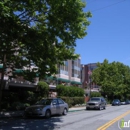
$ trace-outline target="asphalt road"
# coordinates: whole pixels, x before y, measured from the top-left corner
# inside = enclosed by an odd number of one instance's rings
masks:
[[[54,116],[49,119],[39,118],[23,119],[19,117],[20,118],[11,118],[1,119],[0,122],[0,130],[106,130],[104,129],[111,130],[120,130],[118,129],[126,130],[130,129],[130,126],[126,127],[128,128],[122,127],[121,126],[121,122],[123,122],[122,118],[123,119],[124,117],[124,122],[128,123],[128,122],[130,119],[130,105],[123,105],[121,106],[110,106],[105,109],[107,110],[100,110],[102,111],[96,110],[85,110],[73,112],[69,112],[67,116]]]

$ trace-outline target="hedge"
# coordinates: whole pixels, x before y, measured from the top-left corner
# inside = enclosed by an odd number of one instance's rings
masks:
[[[85,102],[85,98],[83,97],[64,97],[60,96],[62,97],[58,97],[62,99],[67,103],[68,103],[69,107],[76,106],[74,105],[80,104],[84,104]]]
[[[71,97],[83,97],[84,95],[84,90],[81,88],[76,87],[72,86],[70,86],[58,85],[56,88],[56,89],[58,96]]]

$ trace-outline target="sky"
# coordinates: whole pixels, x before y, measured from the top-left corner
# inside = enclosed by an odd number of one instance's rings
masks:
[[[126,65],[130,66],[130,0],[86,0],[87,4],[85,9],[84,10],[85,12],[90,11],[92,14],[92,18],[88,18],[91,23],[87,28],[87,32],[88,34],[82,39],[80,39],[76,41],[76,45],[75,52],[81,55],[81,64],[97,63],[98,62],[102,63],[106,58],[110,63],[115,61],[116,62],[120,62]]]

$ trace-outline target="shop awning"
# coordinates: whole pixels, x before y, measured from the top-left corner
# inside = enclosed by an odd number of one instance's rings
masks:
[[[69,83],[70,81],[70,80],[62,78],[59,78],[52,76],[46,78],[48,79],[55,80],[64,82]]]
[[[0,64],[0,68],[3,68],[3,64]]]
[[[59,78],[56,80],[68,83],[70,82],[70,80],[61,78]]]
[[[16,73],[23,73],[25,71],[21,69],[17,69],[13,72]]]
[[[71,84],[83,85],[81,84],[83,83],[75,81],[71,81]]]

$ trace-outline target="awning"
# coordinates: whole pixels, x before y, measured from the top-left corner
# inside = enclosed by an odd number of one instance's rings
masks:
[[[70,80],[61,78],[59,78],[56,80],[68,83],[70,82]]]
[[[25,71],[21,69],[17,69],[13,72],[16,73],[23,73]]]
[[[70,82],[70,80],[62,78],[58,78],[53,76],[49,76],[51,77],[47,77],[47,79],[60,81],[68,83]]]
[[[37,86],[32,83],[28,83],[16,81],[12,81],[8,83],[9,89],[15,90],[19,89],[24,90],[28,90],[28,91],[32,90],[33,91],[37,91]]]
[[[48,76],[50,77],[46,76],[47,79],[49,79],[53,80],[55,78],[52,76]]]
[[[71,84],[83,85],[81,84],[83,83],[75,81],[71,81]]]
[[[3,68],[3,64],[0,64],[0,68]]]

